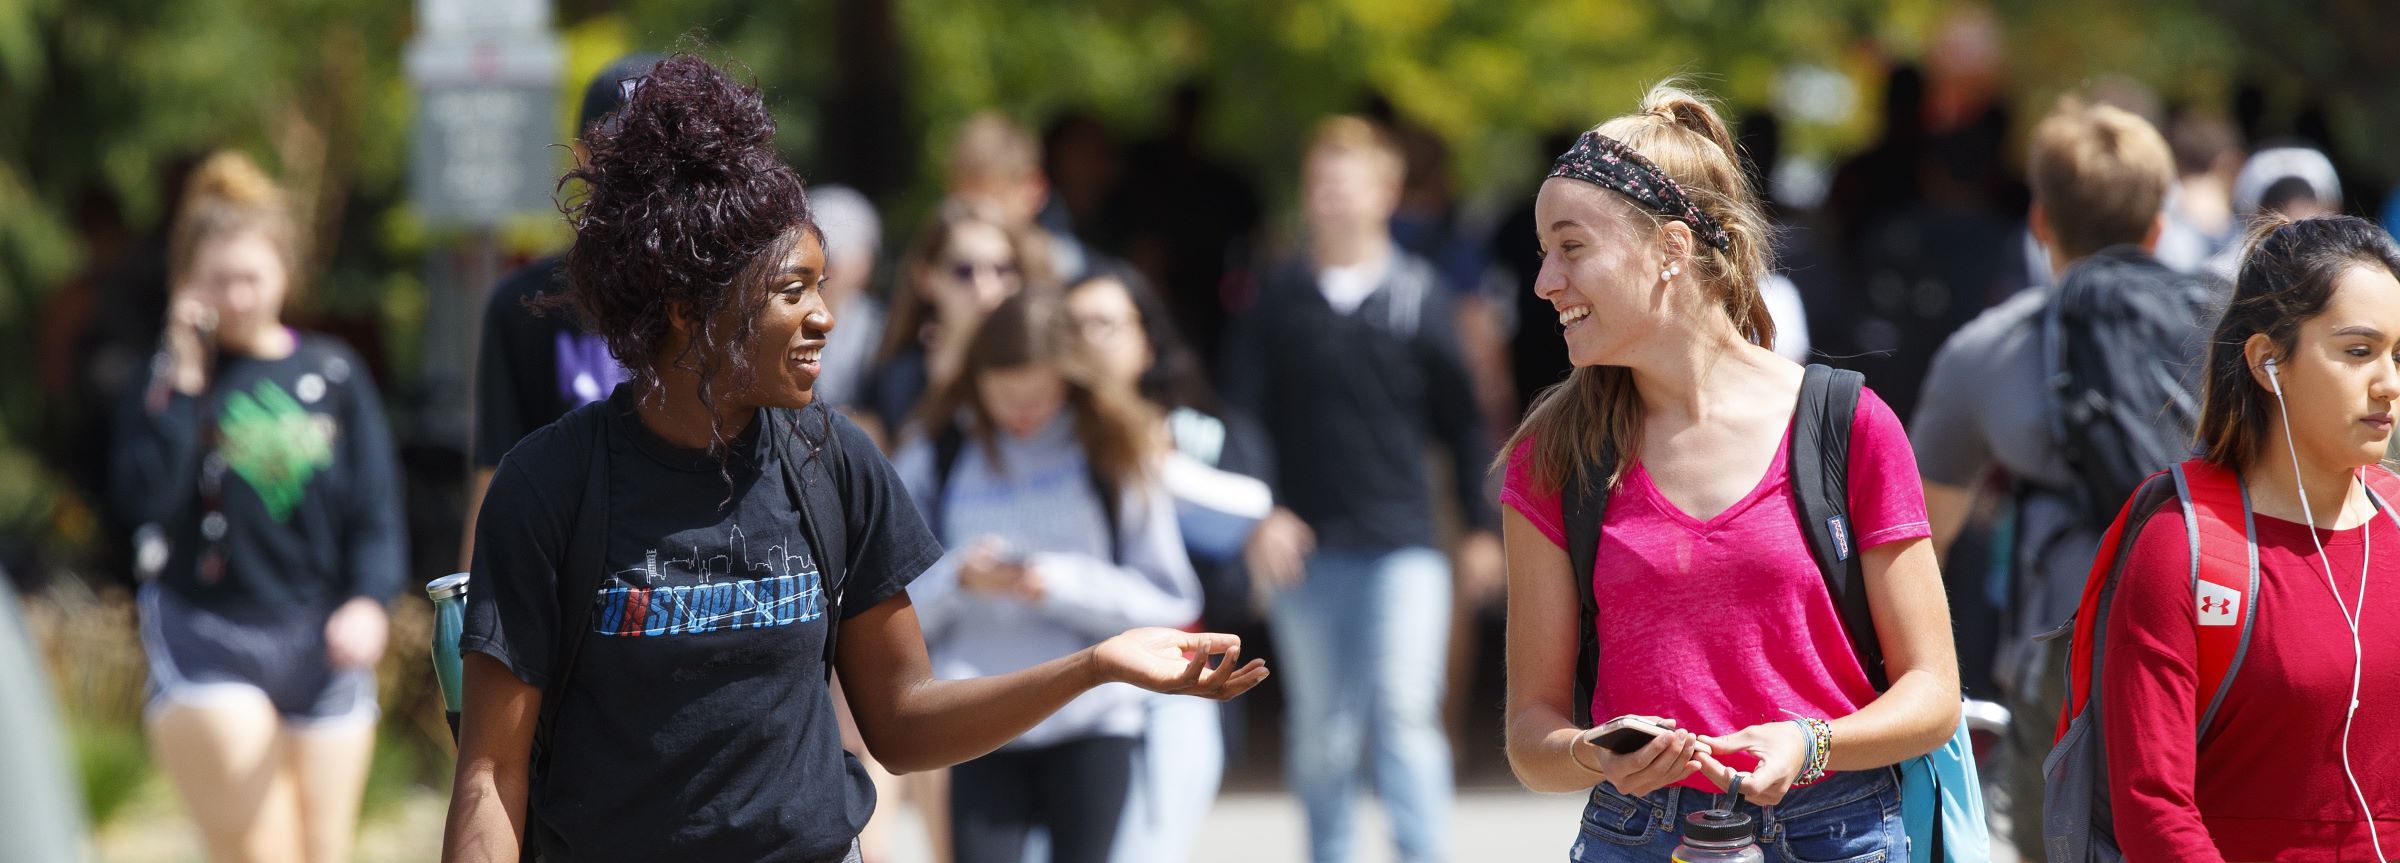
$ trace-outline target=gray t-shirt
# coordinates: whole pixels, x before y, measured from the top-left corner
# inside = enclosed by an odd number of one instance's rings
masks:
[[[2051,295],[2047,290],[2029,288],[1981,314],[1950,337],[1933,359],[1910,432],[1921,475],[1927,482],[1972,489],[1992,467],[2007,471],[2020,488],[2012,563],[2020,568],[2012,600],[2017,611],[2011,630],[2013,642],[2056,627],[2073,615],[2101,535],[2081,523],[2069,493],[2074,479],[2053,430],[2054,402],[2044,381],[2040,317]]]

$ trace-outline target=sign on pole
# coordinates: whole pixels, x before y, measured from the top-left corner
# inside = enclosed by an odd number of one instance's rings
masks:
[[[426,219],[434,224],[490,227],[514,215],[551,208],[557,172],[557,86],[564,51],[550,28],[549,0],[419,0],[419,35],[407,48],[403,64],[419,100],[411,140],[411,196]]]

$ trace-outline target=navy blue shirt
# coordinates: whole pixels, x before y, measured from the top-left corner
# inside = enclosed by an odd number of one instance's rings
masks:
[[[128,523],[156,526],[168,543],[160,582],[201,606],[287,607],[321,613],[354,596],[389,601],[405,578],[406,534],[395,448],[376,390],[359,358],[337,338],[299,332],[290,355],[274,360],[218,352],[207,390],[198,397],[183,395],[145,374],[121,407],[117,449],[112,458],[112,494]]]

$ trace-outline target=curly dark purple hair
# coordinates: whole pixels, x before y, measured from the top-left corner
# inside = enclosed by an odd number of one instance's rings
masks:
[[[625,83],[631,90],[622,107],[590,128],[584,139],[589,155],[585,165],[567,173],[561,181],[583,180],[586,192],[562,208],[576,236],[564,259],[568,285],[558,301],[573,308],[587,327],[605,339],[610,353],[644,385],[656,389],[661,369],[686,364],[700,373],[700,399],[713,410],[717,377],[728,371],[730,388],[738,392],[756,380],[746,356],[756,335],[753,315],[723,315],[728,309],[753,307],[764,300],[766,270],[785,257],[804,234],[816,232],[802,181],[770,146],[777,127],[760,92],[699,57],[677,53]],[[662,356],[660,348],[678,311],[689,326],[692,340],[680,356]]]

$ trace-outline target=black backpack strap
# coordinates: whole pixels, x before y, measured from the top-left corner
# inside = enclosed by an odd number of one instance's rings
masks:
[[[606,577],[603,554],[608,536],[609,471],[607,438],[614,407],[605,401],[590,409],[592,417],[582,424],[587,427],[587,471],[562,569],[556,576],[560,629],[550,680],[541,700],[533,757],[535,776],[544,774],[555,749],[552,743],[558,716],[577,667],[582,649],[593,624],[598,592]]]
[[[947,543],[946,524],[947,489],[967,440],[963,429],[953,423],[943,427],[933,438],[934,456],[933,494],[927,517],[928,527],[939,541]],[[1109,525],[1108,536],[1111,564],[1124,566],[1124,543],[1119,517],[1121,491],[1113,479],[1087,460],[1086,480],[1089,487],[1100,502],[1104,517]]]
[[[1579,598],[1579,636],[1571,712],[1577,727],[1590,728],[1596,723],[1590,708],[1596,685],[1598,652],[1596,625],[1598,606],[1592,580],[1617,460],[1613,451],[1595,464],[1587,465],[1581,478],[1570,476],[1562,490],[1562,514],[1570,565],[1570,580]]]
[[[764,417],[782,420],[772,429],[780,442],[778,458],[787,495],[800,515],[800,527],[819,568],[826,624],[822,660],[828,680],[833,673],[847,582],[846,573],[848,534],[846,512],[847,466],[831,410],[818,403],[803,411],[770,411]],[[823,431],[823,441],[812,452],[800,426],[811,412],[817,415]]]
[[[927,525],[938,541],[947,544],[946,521],[946,506],[949,483],[965,444],[965,432],[955,423],[943,424],[933,437],[934,458],[933,493],[926,515]]]
[[[1115,481],[1087,459],[1087,483],[1099,501],[1108,525],[1108,537],[1111,564],[1121,567],[1125,565],[1124,543],[1118,514],[1124,502],[1120,500],[1120,491]]]
[[[1890,686],[1871,611],[1862,562],[1848,510],[1848,466],[1851,431],[1864,381],[1861,373],[1812,364],[1806,370],[1794,416],[1788,469],[1803,534],[1833,599],[1860,665],[1878,693]]]

